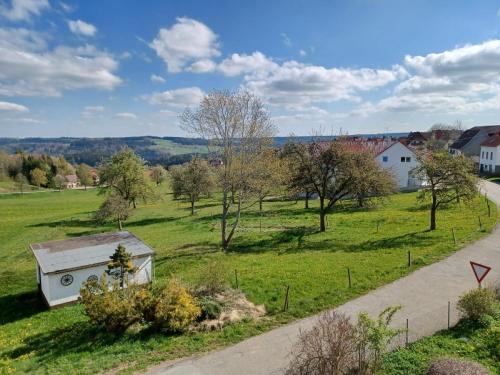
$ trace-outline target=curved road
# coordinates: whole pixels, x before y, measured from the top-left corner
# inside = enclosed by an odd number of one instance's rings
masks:
[[[451,301],[451,325],[457,322],[458,316],[454,306],[459,296],[465,292],[477,286],[469,264],[471,260],[492,266],[492,270],[486,278],[485,283],[500,279],[500,230],[498,225],[491,235],[468,246],[439,262],[420,269],[411,274],[340,306],[336,310],[345,313],[354,320],[359,312],[365,311],[374,317],[387,306],[402,305],[403,309],[397,313],[393,321],[395,327],[405,327],[407,318],[409,323],[409,340],[413,341],[447,327],[448,313],[448,301]],[[281,374],[289,361],[288,354],[300,330],[307,330],[315,323],[316,315],[292,323],[246,340],[227,348],[197,357],[192,357],[173,363],[166,363],[151,369],[149,374],[176,375],[222,375],[245,374],[252,375]],[[484,181],[481,190],[487,193],[488,197],[500,206],[500,185]],[[401,336],[398,344],[404,344],[405,338]]]

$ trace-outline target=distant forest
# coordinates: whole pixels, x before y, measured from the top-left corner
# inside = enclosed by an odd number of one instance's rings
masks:
[[[0,149],[10,154],[20,152],[43,155],[62,156],[70,163],[75,165],[84,163],[95,167],[104,159],[126,146],[131,148],[151,165],[161,164],[166,167],[177,164],[181,164],[191,159],[194,154],[205,155],[209,154],[208,141],[200,138],[166,137],[141,136],[140,137],[102,138],[71,138],[67,137],[57,138],[0,138]],[[387,134],[360,134],[359,136],[370,138],[371,137],[391,136],[395,138],[408,135],[405,133],[389,133]],[[274,137],[275,145],[279,147],[289,141],[291,137]],[[309,136],[300,136],[293,139],[300,142],[308,142],[317,137]],[[324,136],[323,139],[333,139],[335,136]]]

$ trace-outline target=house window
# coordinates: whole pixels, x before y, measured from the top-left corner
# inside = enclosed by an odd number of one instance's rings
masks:
[[[493,160],[493,152],[490,152],[490,160]]]
[[[481,158],[484,158],[484,151],[482,151],[481,154]]]
[[[383,156],[382,161],[384,162],[388,162],[388,156]]]
[[[405,162],[405,157],[401,157],[401,162]]]
[[[407,163],[411,162],[411,157],[406,157],[406,161]]]

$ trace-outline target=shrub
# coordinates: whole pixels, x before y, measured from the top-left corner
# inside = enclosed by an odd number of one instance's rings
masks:
[[[337,375],[348,374],[354,363],[356,356],[355,329],[346,316],[333,311],[329,311],[322,314],[313,328],[309,331],[300,333],[298,342],[293,349],[291,354],[293,358],[286,371],[286,375],[322,375],[326,374]]]
[[[460,297],[457,307],[463,316],[474,321],[479,321],[482,316],[494,314],[497,307],[497,303],[495,293],[491,288],[482,288],[480,289],[474,289],[466,293]]]
[[[382,356],[386,351],[392,339],[405,330],[391,328],[390,324],[395,313],[401,309],[401,305],[387,308],[381,312],[376,320],[370,318],[367,313],[362,312],[358,316],[358,323],[356,327],[356,345],[359,356],[359,367],[356,373],[363,374],[372,374],[378,371],[382,363]]]
[[[452,374],[469,375],[488,375],[491,373],[481,365],[477,363],[469,361],[451,358],[442,358],[433,361],[430,366],[425,375],[448,375]]]
[[[209,261],[206,265],[201,271],[198,280],[196,284],[196,290],[197,294],[202,295],[207,295],[212,296],[223,291],[227,289],[228,284],[227,279],[227,273],[226,269],[222,263],[215,261]]]
[[[180,331],[186,328],[201,314],[201,310],[196,304],[194,299],[189,293],[186,288],[182,287],[179,282],[175,280],[171,280],[164,288],[162,288],[156,298],[154,310],[154,324],[158,327],[160,327],[172,332]]]
[[[132,287],[131,288],[123,289],[115,286],[110,289],[105,275],[103,275],[100,281],[92,281],[86,282],[80,291],[81,299],[86,314],[94,325],[105,327],[108,332],[117,333],[123,332],[134,323],[140,321],[141,313],[137,308],[134,295],[137,293],[137,289]]]
[[[211,319],[218,319],[222,312],[222,305],[217,301],[212,298],[208,297],[201,297],[197,299],[198,305],[201,309],[201,314],[199,318],[202,320]]]

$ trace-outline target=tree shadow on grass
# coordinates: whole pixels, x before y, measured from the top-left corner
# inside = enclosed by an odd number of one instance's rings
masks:
[[[165,334],[145,329],[135,333],[111,334],[100,328],[96,327],[85,321],[81,321],[67,326],[29,336],[24,339],[22,345],[10,351],[3,352],[6,357],[14,360],[28,354],[35,357],[37,362],[41,364],[51,362],[66,355],[83,352],[88,353],[98,352],[104,350],[108,350],[115,344],[121,342],[138,342],[148,340],[152,338],[156,335],[165,337]]]
[[[0,297],[0,325],[6,324],[30,317],[48,309],[43,302],[42,298],[37,290],[36,290],[14,295],[8,295]]]
[[[46,222],[28,225],[28,227],[52,227],[50,228],[57,227],[96,227],[96,223],[93,219],[88,219],[84,220],[76,218],[67,219],[50,222]]]

